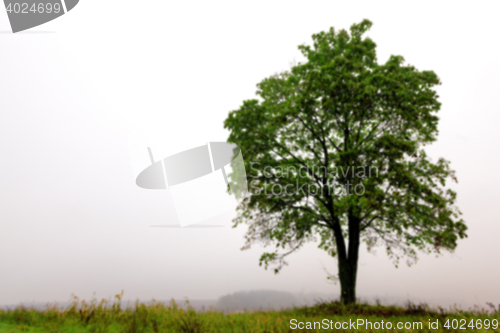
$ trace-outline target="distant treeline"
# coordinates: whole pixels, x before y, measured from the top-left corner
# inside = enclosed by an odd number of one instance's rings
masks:
[[[245,291],[233,293],[219,298],[216,304],[216,308],[225,312],[230,312],[250,310],[279,310],[308,305],[313,305],[317,302],[326,300],[330,300],[334,297],[317,294],[294,294],[287,292],[267,290],[259,290],[255,291]]]

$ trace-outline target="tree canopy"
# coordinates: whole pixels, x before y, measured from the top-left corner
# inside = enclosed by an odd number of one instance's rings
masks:
[[[249,225],[245,249],[256,243],[276,246],[276,250],[262,255],[260,261],[266,268],[273,264],[277,273],[286,263],[285,258],[307,242],[319,238],[319,247],[337,258],[342,300],[346,303],[354,302],[360,242],[364,241],[369,249],[382,244],[396,263],[405,256],[411,263],[417,259],[417,251],[436,252],[455,249],[459,238],[466,237],[466,226],[455,203],[457,194],[446,186],[448,181],[457,179],[448,161],[442,158],[432,162],[423,149],[437,139],[440,104],[434,87],[442,83],[433,71],[420,71],[405,62],[402,56],[392,56],[383,64],[377,64],[376,43],[364,36],[373,23],[365,20],[346,31],[333,29],[313,35],[313,45],[300,45],[299,49],[308,61],[293,66],[290,70],[266,78],[258,84],[257,99],[244,100],[240,108],[230,113],[224,124],[230,132],[228,141],[241,146],[249,183],[249,195],[242,200],[234,226],[244,223]]]

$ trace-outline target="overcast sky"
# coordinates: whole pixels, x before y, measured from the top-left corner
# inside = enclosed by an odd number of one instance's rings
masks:
[[[154,228],[150,225],[176,224],[166,191],[148,191],[136,187],[133,161],[138,157],[131,147],[145,136],[160,138],[170,153],[228,138],[222,124],[229,111],[237,109],[243,100],[255,97],[256,84],[265,77],[289,68],[291,63],[303,59],[296,46],[311,42],[311,35],[331,27],[346,29],[365,18],[375,23],[368,34],[377,44],[378,62],[385,62],[391,54],[400,55],[420,70],[435,70],[444,85],[437,87],[442,104],[438,142],[427,150],[433,158],[444,157],[452,162],[460,183],[452,186],[458,193],[458,205],[469,228],[469,238],[460,242],[456,252],[439,257],[422,254],[418,263],[410,268],[403,265],[396,269],[380,248],[375,255],[361,252],[357,295],[369,298],[406,299],[444,305],[485,306],[485,302],[500,302],[500,257],[498,207],[500,203],[500,131],[498,18],[499,2],[465,3],[425,1],[403,2],[293,1],[125,1],[121,0],[83,1],[67,15],[22,34],[11,35],[6,12],[0,11],[0,112],[0,305],[24,302],[67,301],[72,293],[83,298],[108,297],[125,290],[125,299],[168,299],[173,298],[211,299],[240,290],[269,289],[297,292],[339,293],[339,285],[328,284],[323,266],[335,274],[336,262],[312,243],[290,258],[290,265],[277,275],[258,266],[261,247],[241,252],[245,227],[202,229]]]

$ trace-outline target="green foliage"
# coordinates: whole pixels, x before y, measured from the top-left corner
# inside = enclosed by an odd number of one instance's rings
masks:
[[[423,148],[436,140],[438,132],[438,112],[441,105],[433,88],[441,82],[433,71],[418,71],[414,66],[406,65],[402,56],[391,56],[385,64],[378,64],[376,56],[376,43],[363,36],[373,24],[369,20],[351,26],[350,32],[330,30],[313,35],[313,45],[298,46],[308,61],[294,66],[288,71],[268,77],[258,84],[257,99],[246,100],[239,109],[231,111],[223,126],[230,131],[229,140],[241,147],[249,180],[250,195],[241,202],[235,226],[244,223],[249,225],[245,249],[258,242],[264,245],[276,244],[276,250],[262,255],[260,263],[266,266],[274,263],[276,273],[286,264],[285,257],[301,247],[306,242],[320,237],[319,247],[338,258],[341,287],[349,290],[351,302],[355,297],[352,283],[356,278],[359,243],[365,241],[369,249],[382,244],[397,264],[402,256],[411,263],[417,260],[417,250],[440,253],[442,249],[455,250],[458,239],[466,237],[466,227],[455,204],[456,192],[446,188],[447,180],[457,180],[449,162],[442,158],[432,163]]]
[[[179,331],[183,333],[202,333],[205,331],[204,328],[204,324],[203,317],[195,312],[195,311],[191,309],[187,311],[187,312],[184,316],[180,318],[179,325]]]

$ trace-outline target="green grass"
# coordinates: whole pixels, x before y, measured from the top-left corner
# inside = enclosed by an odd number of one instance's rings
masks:
[[[283,332],[328,332],[332,331],[357,332],[500,332],[498,328],[484,329],[485,322],[500,322],[500,312],[454,310],[449,312],[432,310],[423,305],[417,306],[410,304],[404,307],[358,304],[347,306],[337,303],[325,303],[311,307],[282,311],[262,311],[226,314],[211,309],[205,312],[196,312],[188,306],[186,310],[174,302],[164,304],[153,301],[147,305],[136,303],[134,308],[122,308],[121,295],[117,295],[114,302],[103,300],[99,302],[95,300],[88,302],[75,299],[69,307],[62,309],[55,306],[47,306],[46,310],[42,311],[21,307],[8,311],[0,311],[0,332],[41,332],[136,333],[158,332],[179,333],[199,333],[203,332],[224,333],[251,332],[260,333]],[[329,322],[329,325],[337,323],[362,320],[368,320],[374,325],[383,321],[386,326],[389,321],[394,329],[368,329],[363,325],[358,328],[336,329],[317,328],[291,329],[291,319],[301,322]],[[449,320],[451,325],[454,318],[456,323],[465,322],[465,329],[447,329],[442,326]],[[421,329],[417,326],[410,329],[396,329],[398,321],[407,325],[422,325]],[[433,322],[439,321],[439,329],[430,329],[428,325],[429,319]],[[473,321],[475,327],[481,320],[482,328],[475,328],[466,327]]]

